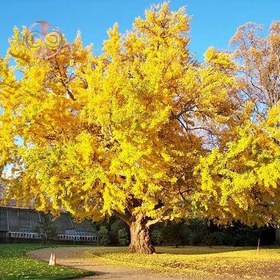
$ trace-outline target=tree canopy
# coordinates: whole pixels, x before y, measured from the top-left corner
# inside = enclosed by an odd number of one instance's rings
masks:
[[[235,61],[233,54],[210,48],[205,52],[205,60],[201,63],[194,60],[189,51],[189,18],[183,9],[173,12],[166,3],[147,10],[144,19],[136,18],[132,30],[120,35],[117,24],[110,29],[101,54],[95,55],[90,47],[83,47],[80,34],[72,43],[65,42],[57,54],[49,58],[37,58],[24,43],[25,29],[21,32],[15,28],[7,56],[0,59],[0,124],[0,162],[3,170],[10,168],[12,175],[8,178],[4,176],[7,199],[14,197],[23,204],[32,203],[36,209],[50,212],[56,215],[63,211],[69,211],[75,218],[99,220],[108,215],[116,214],[130,226],[131,240],[130,248],[132,252],[150,253],[155,251],[150,242],[149,229],[151,225],[166,220],[206,215],[221,222],[225,222],[242,217],[248,222],[263,221],[263,212],[258,214],[255,209],[264,211],[266,217],[271,214],[270,208],[278,207],[272,198],[279,194],[279,92],[262,119],[256,118],[255,107],[262,102],[254,86],[263,88],[263,78],[255,76],[250,81],[248,74],[256,75],[253,69],[259,62],[253,50],[247,54],[242,45],[247,44],[243,29],[239,30],[233,41],[240,44],[236,54],[240,60],[246,56],[242,67]],[[264,71],[270,72],[270,61],[276,53],[272,49],[270,56],[265,49],[259,54],[267,64]],[[263,47],[270,49],[279,41],[276,25],[271,32],[272,41]],[[268,82],[275,78],[280,69],[275,67],[275,73],[269,78]],[[246,91],[251,98],[246,98],[242,90]],[[14,67],[9,64],[11,58],[15,63]],[[264,95],[272,93],[268,88]],[[246,214],[249,209],[253,215]]]
[[[239,98],[244,101],[242,106],[244,114],[242,124],[238,129],[233,137],[229,138],[225,146],[220,146],[212,150],[210,154],[201,161],[197,170],[201,175],[201,204],[208,208],[205,198],[215,201],[210,207],[217,211],[213,218],[221,221],[240,220],[248,224],[279,224],[279,203],[280,161],[280,88],[279,76],[280,72],[280,22],[272,22],[267,38],[260,36],[261,26],[250,22],[240,27],[230,42],[236,46],[234,55],[239,63],[239,72],[237,76],[240,84]]]

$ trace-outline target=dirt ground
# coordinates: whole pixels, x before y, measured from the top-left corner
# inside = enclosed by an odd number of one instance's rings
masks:
[[[47,261],[49,260],[51,253],[56,255],[57,264],[64,265],[95,272],[96,274],[92,276],[81,278],[78,279],[86,280],[95,279],[97,280],[102,279],[140,280],[163,280],[186,279],[190,279],[184,277],[178,276],[174,276],[158,273],[153,272],[146,270],[140,269],[136,269],[124,267],[118,267],[110,265],[105,265],[100,263],[94,258],[86,258],[85,256],[89,250],[92,250],[92,247],[63,247],[59,248],[47,248],[29,252],[30,257]]]

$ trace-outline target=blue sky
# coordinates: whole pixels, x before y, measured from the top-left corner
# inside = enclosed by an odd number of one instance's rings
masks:
[[[152,4],[160,3],[163,1],[139,0],[47,0],[29,0],[24,1],[16,0],[0,0],[0,55],[4,55],[8,47],[8,39],[12,34],[12,30],[15,25],[19,27],[25,26],[30,27],[34,21],[43,20],[59,26],[61,30],[65,33],[68,41],[72,41],[75,37],[78,30],[82,32],[82,38],[85,45],[94,43],[95,52],[99,53],[102,47],[102,41],[107,38],[107,29],[112,26],[115,22],[119,22],[120,31],[123,32],[130,29],[135,17],[139,16],[143,17],[145,9],[149,8]],[[201,59],[205,50],[210,46],[214,46],[220,49],[227,49],[229,40],[235,32],[238,26],[247,22],[252,21],[263,24],[267,29],[273,20],[280,20],[280,0],[274,0],[185,0],[170,0],[171,9],[175,10],[182,6],[186,6],[188,14],[192,15],[191,30],[191,52],[196,55],[196,58]]]

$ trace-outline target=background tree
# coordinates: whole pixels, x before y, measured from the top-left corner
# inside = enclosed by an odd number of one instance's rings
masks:
[[[129,236],[125,228],[121,229],[119,229],[118,232],[118,241],[121,246],[125,246],[125,245],[129,244]]]
[[[239,76],[239,80],[243,87],[241,93],[242,98],[252,103],[255,115],[254,116],[255,121],[261,121],[267,118],[269,110],[274,106],[276,106],[280,99],[280,79],[279,75],[280,63],[280,21],[276,21],[271,24],[268,36],[264,38],[262,32],[263,27],[255,23],[248,23],[239,27],[236,33],[231,40],[231,44],[236,48],[234,52],[235,56],[240,64],[240,71],[242,75]]]
[[[46,244],[49,240],[54,239],[57,235],[57,230],[50,218],[49,215],[48,215],[41,213],[40,215],[40,219],[41,219],[37,226],[34,229],[36,233],[38,233],[43,241],[43,244]]]
[[[280,22],[273,22],[267,37],[263,37],[259,34],[261,26],[251,23],[239,27],[231,41],[236,47],[234,55],[240,64],[240,71],[237,77],[241,86],[240,99],[243,100],[244,114],[235,135],[224,146],[220,146],[212,151],[209,156],[201,159],[200,167],[196,170],[201,176],[201,190],[198,203],[202,206],[206,198],[211,199],[213,202],[210,208],[216,209],[216,213],[209,211],[211,217],[222,223],[225,220],[240,220],[247,224],[279,224],[279,215],[280,157],[280,89],[279,76],[280,72]],[[209,205],[204,206],[209,209]]]
[[[132,30],[123,35],[119,34],[117,25],[108,31],[109,38],[104,42],[103,51],[100,55],[94,56],[90,47],[83,48],[80,36],[71,44],[65,43],[58,55],[48,59],[35,58],[25,45],[19,31],[15,29],[8,56],[0,61],[0,105],[4,112],[0,115],[1,129],[0,133],[1,167],[10,166],[12,175],[6,182],[6,199],[13,197],[26,204],[31,201],[36,209],[50,212],[56,216],[62,211],[68,211],[77,219],[90,218],[97,221],[105,216],[114,214],[127,223],[130,229],[131,242],[129,248],[131,252],[154,253],[150,237],[150,229],[152,225],[165,220],[172,220],[199,214],[197,200],[202,197],[197,192],[200,188],[198,176],[193,174],[194,167],[215,147],[225,144],[234,134],[240,106],[237,94],[237,85],[235,75],[236,67],[229,54],[219,52],[212,48],[206,52],[204,64],[194,63],[188,51],[189,35],[189,18],[182,9],[172,13],[166,3],[148,10],[144,19],[136,18]],[[203,206],[213,203],[208,197],[203,197]],[[9,66],[10,57],[16,62],[14,67]],[[28,30],[23,30],[23,37]]]
[[[107,246],[108,245],[110,241],[109,237],[109,233],[108,229],[104,226],[101,226],[98,232],[98,244],[103,246]]]
[[[119,230],[122,230],[124,232],[129,232],[129,228],[127,224],[118,218],[113,215],[110,219],[111,220],[110,227],[110,233],[109,231],[110,239],[110,244],[119,245],[119,233],[118,235]],[[129,235],[128,238],[129,240]]]
[[[162,233],[162,231],[158,229],[154,229],[151,231],[151,235],[152,243],[158,246],[162,244],[163,240]]]

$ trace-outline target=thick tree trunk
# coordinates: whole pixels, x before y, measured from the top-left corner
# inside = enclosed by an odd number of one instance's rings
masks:
[[[150,228],[147,224],[147,219],[144,218],[143,215],[139,215],[133,219],[130,223],[130,234],[131,242],[129,246],[129,252],[135,253],[146,254],[151,254],[155,252],[155,248],[153,246],[151,242],[150,232]]]

